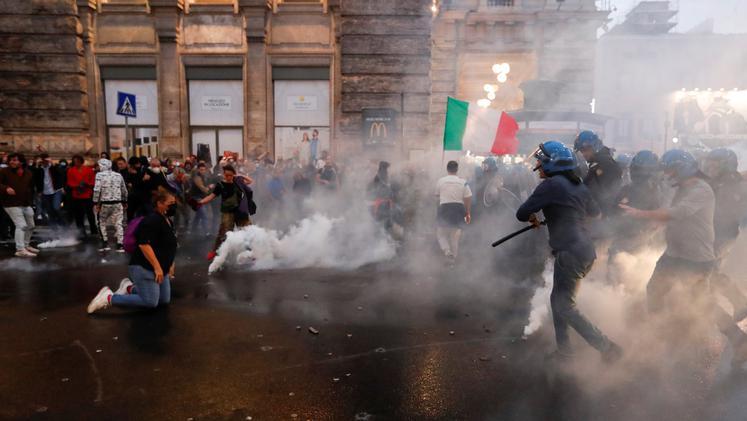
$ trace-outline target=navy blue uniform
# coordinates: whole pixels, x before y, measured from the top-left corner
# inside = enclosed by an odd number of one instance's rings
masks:
[[[555,176],[543,180],[528,199],[518,209],[516,215],[520,221],[528,221],[531,214],[543,211],[549,232],[549,242],[554,254],[558,251],[572,251],[582,254],[585,259],[595,259],[596,255],[585,221],[590,217],[597,217],[600,213],[600,209],[592,197],[588,188],[582,184],[574,184],[563,176]]]
[[[555,260],[553,277],[554,283],[551,295],[551,306],[558,350],[563,354],[571,354],[568,327],[572,327],[592,346],[603,353],[611,349],[612,343],[600,330],[581,314],[576,305],[576,296],[581,279],[590,271],[596,257],[594,247],[586,227],[586,219],[600,215],[600,209],[584,184],[575,184],[563,175],[556,175],[542,181],[533,193],[517,211],[516,217],[521,221],[528,221],[531,214],[542,211],[549,231],[549,241]]]

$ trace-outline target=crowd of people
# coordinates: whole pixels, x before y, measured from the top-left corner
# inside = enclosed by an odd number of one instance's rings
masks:
[[[177,210],[173,220],[176,231],[183,235],[217,235],[215,246],[207,258],[213,257],[226,232],[237,226],[242,227],[251,223],[250,215],[257,211],[253,195],[271,207],[292,200],[301,201],[315,190],[334,191],[339,188],[341,171],[324,150],[314,161],[303,167],[293,160],[275,162],[264,155],[245,160],[232,153],[226,153],[215,166],[192,155],[181,160],[138,157],[110,159],[106,152],[94,161],[75,154],[71,159],[52,160],[46,152],[28,160],[21,153],[0,154],[0,239],[14,238],[17,257],[33,257],[40,252],[29,243],[37,224],[49,225],[56,236],[68,235],[69,228],[75,227],[77,239],[100,242],[100,251],[124,252],[123,237],[129,221],[152,213],[154,199],[160,191],[171,192],[176,198]],[[221,200],[211,203],[216,196]]]
[[[738,169],[738,157],[732,150],[719,148],[697,156],[683,150],[669,150],[660,158],[652,150],[617,156],[594,132],[584,131],[577,136],[573,149],[553,140],[542,144],[527,160],[504,161],[491,156],[479,161],[465,159],[447,162],[446,173],[434,186],[427,171],[404,164],[394,176],[387,161],[372,161],[365,171],[336,164],[326,152],[304,164],[297,159],[272,161],[266,154],[249,160],[227,152],[215,166],[192,155],[181,161],[139,157],[110,159],[105,153],[93,164],[78,156],[53,162],[46,153],[27,162],[19,153],[0,157],[0,203],[3,209],[0,234],[9,236],[13,225],[17,257],[35,257],[40,251],[30,243],[36,221],[43,221],[58,231],[74,224],[80,238],[93,238],[101,242],[100,252],[110,250],[108,230],[114,231],[115,249],[124,252],[127,226],[141,224],[134,237],[128,279],[123,280],[116,292],[104,287],[89,306],[89,313],[112,305],[152,307],[169,301],[169,280],[172,276],[177,235],[216,236],[207,259],[214,258],[228,231],[251,225],[259,203],[269,216],[289,215],[286,227],[305,216],[304,201],[314,195],[343,208],[347,200],[365,199],[372,216],[395,240],[406,240],[430,211],[435,217],[429,221],[447,266],[455,266],[464,229],[476,220],[485,226],[500,212],[513,212],[517,219],[537,227],[547,225],[554,270],[551,303],[557,346],[553,357],[561,360],[572,355],[567,330],[573,328],[611,363],[622,357],[623,349],[599,330],[575,305],[580,281],[589,273],[600,253],[608,254],[608,281],[618,282],[619,271],[613,267],[617,253],[634,253],[653,243],[661,225],[663,251],[646,289],[650,312],[697,305],[733,344],[737,361],[747,361],[747,336],[736,323],[747,317],[747,299],[736,282],[723,273],[722,266],[736,240],[747,215],[747,183]],[[721,294],[733,304],[734,314],[729,315],[715,304],[714,295]],[[541,273],[546,256],[535,259]]]

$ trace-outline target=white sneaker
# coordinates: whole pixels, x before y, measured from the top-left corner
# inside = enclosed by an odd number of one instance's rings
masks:
[[[105,309],[111,306],[110,302],[110,298],[113,294],[110,288],[105,286],[99,292],[92,300],[89,304],[87,308],[87,313],[91,314],[97,311]]]
[[[25,249],[23,250],[17,251],[15,254],[16,257],[37,257],[37,255]]]
[[[114,295],[127,295],[129,294],[128,289],[128,287],[133,285],[133,283],[129,278],[125,278],[123,279],[122,279],[117,290],[115,292],[114,290]]]
[[[40,250],[36,248],[29,246],[28,247],[27,245],[26,250],[34,254],[39,254]]]

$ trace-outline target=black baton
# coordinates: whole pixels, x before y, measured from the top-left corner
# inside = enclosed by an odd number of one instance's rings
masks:
[[[523,228],[500,239],[492,243],[492,247],[496,247],[513,238],[524,233],[533,229],[536,228],[533,224]],[[546,225],[546,221],[542,221],[541,220],[540,225]]]

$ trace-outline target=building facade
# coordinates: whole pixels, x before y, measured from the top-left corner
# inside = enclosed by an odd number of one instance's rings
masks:
[[[489,106],[511,111],[524,108],[523,82],[539,79],[557,82],[564,87],[558,101],[546,108],[567,111],[587,110],[592,97],[595,33],[607,16],[593,0],[539,1],[451,0],[0,0],[0,119],[0,150],[32,151],[45,150],[56,156],[107,151],[115,155],[183,156],[192,153],[213,159],[227,151],[246,155],[267,152],[278,158],[292,158],[304,138],[319,138],[320,149],[341,157],[369,150],[406,157],[439,147],[447,96],[474,101],[486,96],[485,84],[499,85]],[[117,113],[119,92],[135,94],[137,116],[126,120]],[[505,81],[497,83],[490,67],[497,62],[511,65]]]
[[[686,33],[671,33],[676,12],[668,1],[649,1],[642,3],[630,12],[626,21],[600,38],[598,45],[595,90],[597,112],[614,117],[608,125],[607,141],[620,151],[653,150],[659,153],[674,147],[703,149],[747,143],[747,77],[742,70],[747,64],[744,46],[747,41],[747,34],[714,34],[707,21]]]

